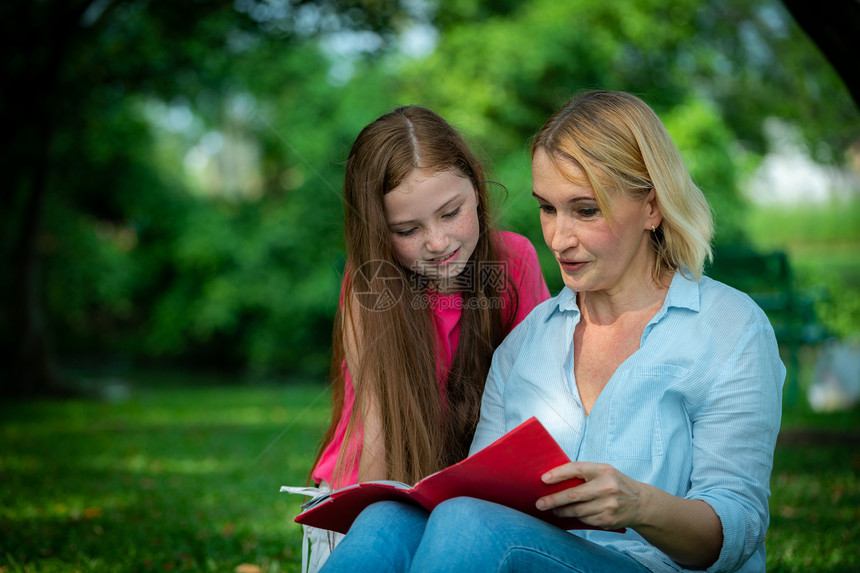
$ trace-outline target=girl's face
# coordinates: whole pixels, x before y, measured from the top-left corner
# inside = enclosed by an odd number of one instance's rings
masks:
[[[658,226],[662,220],[653,191],[644,199],[634,199],[621,192],[610,192],[612,226],[597,203],[594,191],[582,170],[569,162],[554,162],[544,151],[540,150],[535,154],[532,166],[534,195],[540,204],[540,219],[545,241],[557,259],[565,285],[576,292],[599,291],[608,293],[633,292],[641,288],[643,278],[649,277],[654,264],[654,256],[649,237],[652,225]]]
[[[477,193],[470,180],[450,171],[435,172],[416,168],[401,185],[384,195],[384,207],[395,257],[403,266],[428,278],[436,284],[435,288],[440,292],[447,290],[446,282],[456,277],[462,272],[476,247],[480,232],[477,208]]]

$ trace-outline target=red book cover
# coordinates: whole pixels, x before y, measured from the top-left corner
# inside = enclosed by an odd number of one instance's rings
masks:
[[[598,529],[571,517],[558,517],[551,511],[539,511],[535,505],[538,498],[584,483],[582,479],[573,479],[550,485],[543,483],[540,478],[546,471],[569,462],[569,458],[537,419],[532,417],[486,447],[458,463],[425,478],[412,487],[398,482],[363,482],[322,495],[302,504],[307,509],[296,517],[295,522],[342,533],[346,533],[355,519],[364,508],[375,502],[391,500],[417,504],[430,511],[441,502],[454,497],[471,497],[504,505],[541,519],[564,529]]]

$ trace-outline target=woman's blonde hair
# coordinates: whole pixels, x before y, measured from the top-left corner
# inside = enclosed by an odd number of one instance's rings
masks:
[[[532,158],[541,149],[553,160],[570,162],[584,172],[595,193],[598,204],[611,220],[608,190],[619,190],[634,198],[644,198],[654,188],[657,202],[664,220],[651,236],[651,245],[657,255],[653,276],[658,281],[670,270],[687,269],[697,278],[701,277],[705,262],[712,258],[711,241],[713,234],[713,220],[710,208],[703,194],[693,181],[677,147],[662,122],[651,108],[640,99],[628,93],[612,91],[588,91],[574,97],[549,119],[536,135],[531,146]]]

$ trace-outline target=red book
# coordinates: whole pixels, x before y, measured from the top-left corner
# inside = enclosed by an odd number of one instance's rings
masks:
[[[488,446],[458,463],[425,478],[413,486],[393,481],[363,482],[315,497],[301,506],[306,509],[296,517],[295,522],[342,533],[346,533],[355,519],[364,508],[375,502],[390,500],[416,504],[430,511],[441,502],[454,497],[471,497],[505,505],[548,522],[564,529],[598,529],[572,517],[558,517],[551,510],[541,511],[534,506],[538,498],[582,484],[583,480],[577,478],[550,485],[543,483],[540,477],[547,471],[571,461],[539,421],[532,417]]]

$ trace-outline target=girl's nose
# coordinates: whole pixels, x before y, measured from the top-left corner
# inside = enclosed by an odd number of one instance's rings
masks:
[[[427,250],[433,253],[444,253],[450,243],[447,233],[438,227],[433,227],[428,230],[428,234],[426,240],[426,246]]]

